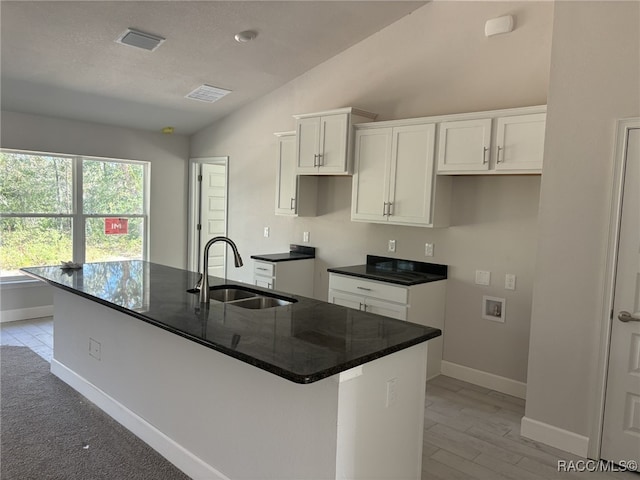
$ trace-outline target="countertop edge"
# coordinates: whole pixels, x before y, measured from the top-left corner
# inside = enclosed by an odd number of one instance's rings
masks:
[[[327,268],[327,272],[360,278],[361,278],[388,283],[404,286],[411,286],[434,282],[437,281],[446,280],[447,276],[442,275],[437,278],[427,279],[415,281],[406,281],[390,278],[383,278],[383,275],[378,276],[361,273],[357,273],[343,270],[339,267]]]
[[[430,331],[421,336],[367,355],[357,358],[336,366],[310,374],[297,374],[238,351],[226,348],[220,345],[208,342],[170,327],[138,312],[56,282],[39,276],[31,272],[21,270],[27,275],[65,291],[87,299],[160,328],[164,330],[236,359],[250,365],[298,384],[308,384],[316,382],[353,368],[427,341],[442,334],[441,330],[431,327],[427,327]]]

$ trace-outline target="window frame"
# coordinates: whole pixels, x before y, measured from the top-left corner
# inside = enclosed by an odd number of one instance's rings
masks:
[[[150,168],[151,162],[146,161],[82,155],[59,154],[47,152],[0,148],[0,153],[7,153],[37,156],[38,155],[70,159],[72,163],[72,206],[70,213],[0,213],[0,217],[13,218],[71,218],[72,244],[72,261],[78,263],[85,263],[86,255],[86,220],[90,218],[141,218],[144,224],[142,239],[142,260],[148,260],[149,246],[150,200]],[[83,160],[113,163],[121,163],[141,165],[143,169],[143,198],[142,213],[138,214],[126,213],[95,214],[83,214]],[[13,284],[24,284],[33,281],[22,273],[18,275],[0,276],[0,285]]]

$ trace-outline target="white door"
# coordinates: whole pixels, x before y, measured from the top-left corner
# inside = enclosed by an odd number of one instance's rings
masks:
[[[296,186],[297,185],[295,148],[296,144],[295,133],[287,135],[281,135],[278,139],[278,156],[276,194],[276,206],[275,213],[281,215],[295,215],[295,204],[297,195]]]
[[[319,173],[342,173],[346,171],[347,167],[347,140],[349,114],[343,114],[331,115],[321,117],[320,128]]]
[[[545,131],[546,113],[521,115],[500,118],[497,120],[495,158],[496,170],[507,171],[526,171],[537,172],[542,170]]]
[[[296,139],[297,169],[298,173],[316,173],[317,169],[320,138],[320,118],[316,117],[297,119]]]
[[[391,156],[392,138],[392,128],[377,128],[371,129],[357,130],[355,137],[355,160],[352,195],[352,209],[351,216],[352,220],[373,221],[387,222],[386,214],[389,192],[389,160]]]
[[[628,129],[626,156],[626,170],[623,191],[622,215],[620,227],[612,325],[601,454],[602,458],[620,464],[632,460],[640,462],[640,128]]]
[[[200,235],[199,258],[202,263],[204,247],[208,240],[216,236],[225,236],[227,222],[226,218],[227,210],[227,178],[226,165],[202,163],[200,173],[201,177],[200,200]],[[209,249],[209,275],[225,278],[226,243],[218,242]]]
[[[389,199],[391,204],[389,208],[389,221],[394,222],[422,225],[431,224],[431,200],[433,188],[435,124],[426,124],[400,127],[393,128],[393,151],[391,159],[391,181]]]
[[[367,298],[365,302],[364,310],[369,313],[376,314],[400,320],[407,320],[408,312],[408,307],[405,305],[396,304],[375,299]]]
[[[491,119],[477,119],[475,120],[467,120],[444,122],[439,125],[438,168],[438,172],[462,173],[467,172],[481,172],[489,169],[489,159],[491,143]]]

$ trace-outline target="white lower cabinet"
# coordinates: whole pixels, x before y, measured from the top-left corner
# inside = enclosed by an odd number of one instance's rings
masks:
[[[271,262],[259,260],[254,260],[254,284],[261,287],[280,291],[284,293],[289,293],[313,298],[314,258],[304,259],[275,262]]]
[[[442,329],[443,335],[428,342],[427,378],[431,378],[439,374],[441,370],[442,350],[444,331],[445,292],[446,280],[439,281],[409,286],[404,286],[334,273],[330,272],[328,302],[350,308],[436,328]]]

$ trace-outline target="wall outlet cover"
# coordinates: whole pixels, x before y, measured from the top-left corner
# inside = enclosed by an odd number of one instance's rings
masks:
[[[434,253],[434,244],[432,243],[425,243],[425,256],[432,257],[433,257]]]
[[[264,227],[264,229],[263,234],[265,238],[268,238],[270,233],[270,231],[269,227]]]
[[[389,240],[388,243],[388,251],[391,252],[395,252],[396,250],[396,241],[394,240]]]

